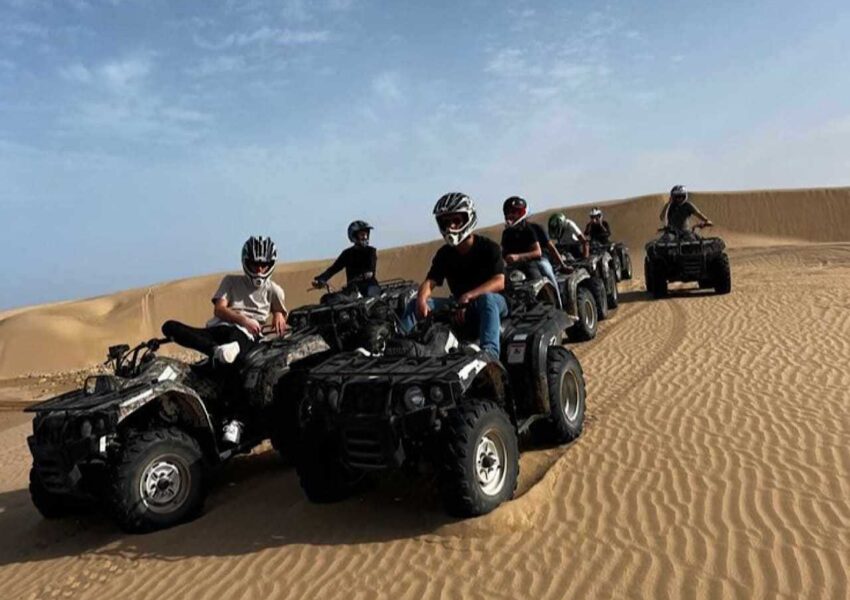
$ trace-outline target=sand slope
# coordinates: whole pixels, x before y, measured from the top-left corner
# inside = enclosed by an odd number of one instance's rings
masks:
[[[57,522],[43,521],[30,505],[25,487],[27,467],[26,423],[0,430],[0,593],[3,598],[376,598],[847,598],[850,594],[850,370],[850,243],[835,243],[841,224],[824,234],[814,224],[809,232],[794,219],[805,215],[798,203],[754,192],[752,201],[771,207],[762,229],[738,231],[745,244],[732,250],[733,293],[729,295],[677,294],[665,301],[650,301],[636,283],[625,287],[620,308],[595,341],[575,346],[588,380],[588,415],[586,433],[569,447],[528,449],[522,457],[520,496],[486,517],[457,522],[444,517],[429,484],[400,474],[382,482],[377,489],[336,505],[312,505],[302,496],[294,473],[266,452],[234,461],[218,476],[204,516],[188,525],[146,536],[125,536],[98,514]],[[713,217],[748,213],[747,195],[698,199],[701,208]],[[847,192],[810,193],[849,225]],[[652,223],[637,208],[656,211],[657,197],[608,208],[635,212],[634,221]]]

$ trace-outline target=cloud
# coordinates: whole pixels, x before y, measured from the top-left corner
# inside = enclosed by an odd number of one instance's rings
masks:
[[[386,102],[394,103],[403,99],[404,95],[401,88],[398,75],[393,72],[383,72],[374,78],[372,82],[372,90],[380,99]]]
[[[93,68],[88,67],[79,62],[68,65],[60,69],[60,74],[64,79],[81,84],[94,85],[105,91],[120,95],[134,93],[144,84],[151,72],[152,62],[148,56],[134,56],[105,62]]]
[[[256,45],[269,45],[288,46],[323,43],[329,41],[331,37],[330,32],[326,30],[303,30],[281,29],[264,26],[251,31],[231,33],[219,41],[215,42],[208,41],[196,34],[193,39],[199,47],[209,50],[221,50],[236,47],[244,47]]]

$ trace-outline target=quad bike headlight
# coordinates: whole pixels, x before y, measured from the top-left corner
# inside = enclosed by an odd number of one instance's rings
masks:
[[[421,409],[424,405],[426,399],[422,388],[418,386],[412,386],[405,391],[404,396],[404,403],[406,408],[411,411]]]
[[[431,401],[436,404],[440,404],[444,400],[445,396],[443,389],[439,386],[435,385],[430,388],[429,392],[429,396]]]
[[[522,271],[517,269],[518,270],[513,270],[510,274],[509,278],[511,283],[518,283],[522,282],[526,280],[526,275]]]
[[[329,407],[333,410],[336,410],[338,407],[340,395],[338,390],[335,388],[330,388],[327,394],[327,399]]]

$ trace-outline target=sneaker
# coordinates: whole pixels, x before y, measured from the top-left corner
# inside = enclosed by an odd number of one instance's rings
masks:
[[[227,364],[232,364],[236,359],[240,351],[240,348],[238,342],[232,342],[230,343],[221,345],[216,347],[213,356],[216,361]]]
[[[232,420],[225,425],[223,429],[223,440],[232,444],[237,445],[240,443],[244,426],[239,420]]]

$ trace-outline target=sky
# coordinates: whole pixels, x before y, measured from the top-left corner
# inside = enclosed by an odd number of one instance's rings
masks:
[[[692,189],[718,190],[849,185],[850,175],[850,3],[845,1],[599,1],[225,0],[0,0],[0,309],[97,295],[167,280],[239,268],[240,245],[251,234],[274,237],[282,262],[334,256],[347,244],[346,225],[355,218],[370,221],[378,248],[437,238],[432,206],[445,191],[463,191],[476,199],[482,223],[499,222],[502,199],[517,194],[527,198],[532,210],[661,192],[680,182]]]

